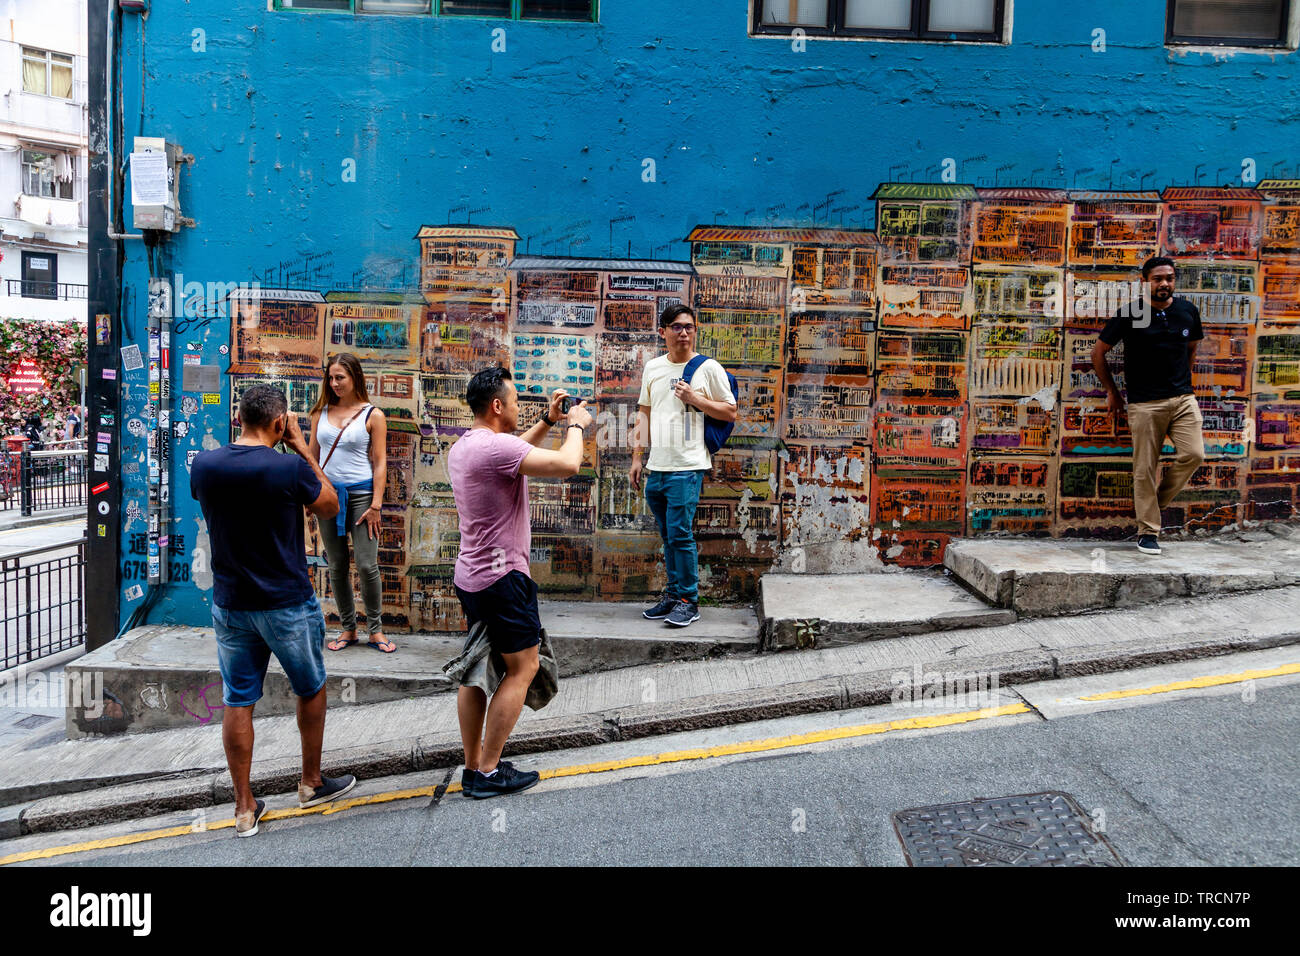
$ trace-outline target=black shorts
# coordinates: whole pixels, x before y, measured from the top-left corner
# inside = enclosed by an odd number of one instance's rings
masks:
[[[478,621],[485,622],[489,643],[494,651],[501,654],[515,653],[539,645],[541,640],[541,627],[537,601],[537,585],[530,577],[517,570],[512,570],[487,588],[476,592],[468,592],[457,586],[455,589],[471,628]]]

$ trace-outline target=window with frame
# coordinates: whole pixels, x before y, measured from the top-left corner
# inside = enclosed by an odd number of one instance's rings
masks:
[[[66,99],[71,99],[73,82],[73,55],[22,47],[22,75],[23,91]]]
[[[433,15],[453,17],[492,18],[518,20],[546,20],[597,22],[597,0],[276,0],[277,9],[298,11],[398,15]]]
[[[72,157],[65,153],[49,153],[25,148],[22,152],[22,192],[27,195],[64,199],[73,199],[73,180]]]
[[[57,255],[52,253],[22,251],[22,296],[28,298],[57,299],[58,282]]]
[[[1172,45],[1215,45],[1277,47],[1288,47],[1291,0],[1168,0],[1166,27],[1166,43]]]
[[[754,0],[753,33],[758,34],[789,34],[799,28],[810,36],[825,36],[971,42],[1001,42],[1004,31],[1005,0]]]

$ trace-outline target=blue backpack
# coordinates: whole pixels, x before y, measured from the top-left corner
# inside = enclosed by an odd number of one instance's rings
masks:
[[[734,428],[734,422],[723,421],[705,415],[705,444],[709,454],[716,454],[727,442]],[[688,361],[681,377],[689,384],[698,370],[709,357],[701,354]],[[725,373],[733,396],[738,399],[738,387],[735,377],[724,368]]]

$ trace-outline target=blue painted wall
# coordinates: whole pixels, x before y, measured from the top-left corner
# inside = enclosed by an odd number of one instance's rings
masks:
[[[787,39],[749,37],[747,3],[604,0],[598,25],[272,12],[263,0],[156,2],[147,18],[124,17],[122,95],[128,146],[136,132],[177,142],[196,159],[181,181],[184,212],[199,224],[172,239],[162,265],[188,280],[296,285],[265,272],[315,253],[337,287],[351,287],[358,269],[415,268],[415,233],[422,224],[467,221],[517,229],[520,253],[603,257],[611,252],[610,218],[636,217],[613,227],[612,254],[682,260],[690,256],[684,238],[696,223],[812,225],[812,207],[838,192],[815,222],[863,229],[875,226],[871,194],[881,181],[939,181],[942,161],[954,158],[958,183],[1119,189],[1240,183],[1243,158],[1254,159],[1260,178],[1293,175],[1299,137],[1297,53],[1211,55],[1164,48],[1164,3],[1018,1],[1009,45],[811,41],[798,53]],[[174,451],[174,534],[186,539],[172,560],[188,566],[199,537],[184,461],[207,435],[226,441],[230,386],[223,378],[223,405],[201,407]],[[142,343],[147,269],[140,243],[128,245],[126,339]],[[209,590],[171,584],[152,618],[206,623]],[[225,364],[226,324],[200,321],[175,330],[176,349],[196,341],[204,363]],[[128,468],[144,446],[125,426],[147,400],[143,371],[123,378],[122,450]],[[124,474],[123,503],[144,506],[143,475]],[[124,554],[144,524],[128,519],[122,531]],[[492,52],[493,29],[505,28],[505,52]],[[655,161],[655,181],[642,181],[645,159]],[[345,160],[355,160],[356,182],[344,182]],[[1105,30],[1105,52],[1093,51],[1097,28]],[[123,619],[138,602],[123,598]]]

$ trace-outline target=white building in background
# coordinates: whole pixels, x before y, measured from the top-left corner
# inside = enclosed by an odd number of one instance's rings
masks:
[[[87,303],[87,178],[88,174],[87,91],[87,0],[0,0],[0,318],[85,319]]]

